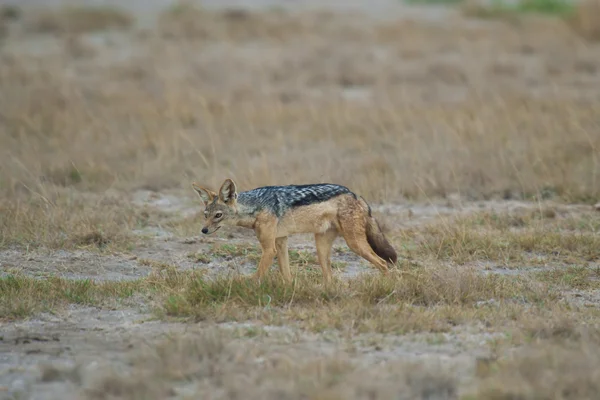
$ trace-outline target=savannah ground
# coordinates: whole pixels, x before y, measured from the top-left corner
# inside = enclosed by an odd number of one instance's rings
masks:
[[[600,17],[598,1],[580,3],[574,11],[549,2],[528,2],[526,7],[472,4],[407,4],[397,1],[325,2],[213,1],[200,6],[156,0],[127,2],[125,6],[63,8],[56,2],[39,9],[34,0],[2,8],[0,56],[0,399],[231,399],[593,399],[600,393],[600,212],[594,209],[600,193]],[[254,236],[243,229],[224,229],[210,237],[200,236],[202,205],[190,185],[194,180],[215,189],[228,176],[243,190],[266,184],[332,182],[346,185],[369,201],[399,255],[398,268],[386,279],[336,240],[333,255],[336,282],[323,288],[312,236],[291,237],[290,256],[296,279],[292,286],[282,284],[274,265],[270,279],[258,285],[248,280],[260,256]]]

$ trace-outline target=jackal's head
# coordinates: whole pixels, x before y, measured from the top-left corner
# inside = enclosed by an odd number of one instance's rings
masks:
[[[237,196],[237,191],[235,183],[230,179],[226,179],[220,189],[218,194],[208,189],[202,187],[193,182],[192,188],[198,193],[205,206],[204,217],[205,215],[205,223],[201,231],[205,234],[211,234],[215,232],[224,225],[234,222],[237,212],[236,202]]]

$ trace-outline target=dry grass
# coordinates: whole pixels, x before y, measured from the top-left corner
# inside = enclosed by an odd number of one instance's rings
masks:
[[[50,193],[32,193],[33,198],[23,198],[10,201],[0,200],[0,246],[5,247],[18,245],[33,248],[41,246],[52,248],[74,248],[103,249],[107,247],[114,249],[124,249],[132,245],[135,241],[130,235],[130,230],[144,224],[147,219],[144,213],[134,209],[128,204],[119,199],[107,197],[85,196],[70,196],[60,192]]]
[[[478,212],[462,217],[442,220],[421,228],[406,231],[394,240],[400,243],[415,243],[404,249],[405,255],[410,258],[432,257],[439,260],[450,260],[458,264],[462,264],[481,261],[492,261],[508,267],[522,267],[528,265],[547,265],[551,263],[567,263],[585,265],[600,259],[600,240],[597,234],[599,220],[596,212],[557,215],[555,210],[550,208],[534,211],[503,213]]]
[[[177,291],[188,282],[195,281],[203,279],[201,273],[194,271],[179,273],[172,265],[144,260],[140,260],[141,264],[152,266],[152,271],[147,277],[134,280],[112,281],[98,281],[91,279],[67,279],[58,277],[40,278],[35,278],[18,271],[8,271],[0,277],[0,319],[20,319],[28,317],[42,311],[54,312],[70,304],[88,305],[101,307],[105,305],[114,306],[114,301],[125,299],[135,294],[142,295],[135,301],[142,302],[146,301],[150,304],[163,302],[169,294]]]
[[[92,280],[38,279],[19,275],[2,277],[0,292],[3,308],[2,319],[22,318],[42,310],[49,310],[69,304],[103,305],[105,301],[138,293],[154,306],[158,315],[167,318],[175,317],[194,320],[229,321],[259,320],[268,324],[294,324],[313,331],[336,329],[346,332],[393,332],[400,333],[427,331],[438,332],[447,331],[457,324],[471,324],[477,320],[491,326],[498,326],[525,314],[530,307],[540,307],[540,312],[557,300],[558,293],[551,290],[545,285],[528,279],[495,275],[483,276],[474,271],[440,267],[412,271],[385,279],[379,275],[355,278],[323,287],[318,272],[299,273],[293,285],[286,285],[275,275],[260,283],[246,277],[220,277],[209,279],[196,272],[178,272],[175,267],[156,263],[150,276],[135,281],[113,282],[96,282]]]
[[[582,341],[577,343],[566,343],[562,340],[557,343],[545,340],[514,353],[494,364],[492,372],[484,374],[475,398],[481,398],[497,400],[505,400],[518,398],[523,399],[563,400],[572,399],[594,399],[600,390],[599,384],[600,380],[598,360],[600,349],[597,342]]]
[[[39,177],[45,177],[46,184],[70,185],[99,190],[112,184],[118,187],[188,187],[185,181],[195,179],[216,187],[224,174],[236,177],[242,190],[265,184],[289,181],[302,182],[323,180],[317,176],[328,176],[327,180],[345,183],[357,191],[368,195],[371,201],[389,201],[403,197],[441,196],[462,190],[477,197],[514,192],[521,196],[537,195],[545,188],[566,200],[593,200],[597,193],[596,161],[598,144],[594,136],[578,129],[590,122],[595,109],[572,108],[572,126],[543,129],[536,124],[535,120],[547,120],[549,126],[560,126],[566,122],[558,116],[566,104],[559,105],[537,101],[514,105],[514,109],[504,112],[495,109],[494,105],[468,104],[451,113],[431,106],[426,110],[399,110],[392,115],[347,104],[333,107],[324,107],[315,115],[309,106],[287,107],[267,101],[254,111],[244,106],[232,107],[220,115],[215,115],[203,100],[184,99],[194,93],[182,87],[173,87],[174,96],[184,95],[166,109],[160,106],[161,100],[138,102],[143,94],[134,90],[112,95],[100,91],[82,103],[77,89],[72,93],[55,93],[39,74],[34,80],[47,88],[48,99],[34,99],[17,95],[9,113],[4,148],[17,151],[3,161],[3,186],[9,194],[14,193],[21,183],[36,184]],[[366,154],[351,163],[344,158],[371,142],[370,128],[378,130],[379,123],[386,127],[376,138],[377,146],[386,147],[376,158]],[[302,164],[299,152],[280,157],[296,147],[305,148],[318,158],[323,150],[331,155],[322,169]],[[419,134],[402,126],[410,121],[415,124],[433,117],[446,126],[444,134],[424,127]],[[480,121],[470,122],[470,114],[491,113],[486,122],[507,134],[476,133]],[[31,142],[33,147],[49,148],[48,155],[20,154],[19,139]],[[73,165],[80,171],[81,181],[69,173],[55,178],[55,170],[69,170]],[[279,136],[266,137],[258,131],[286,130],[286,140]],[[540,162],[533,170],[527,160],[535,153]],[[528,135],[508,129],[514,124],[521,125]],[[566,131],[573,135],[567,146],[561,141]],[[325,141],[315,142],[322,131],[330,131]],[[175,178],[183,174],[188,179],[179,183]],[[227,141],[219,135],[221,131],[227,132]],[[55,104],[35,111],[42,104]],[[100,111],[89,114],[88,106]],[[17,114],[27,109],[31,111],[26,115]],[[247,131],[242,130],[243,126],[255,127]],[[195,121],[187,128],[189,117]],[[168,110],[176,115],[164,114]]]
[[[572,48],[573,36],[563,30],[524,26],[516,33],[507,28],[473,34],[461,28],[443,28],[420,24],[358,25],[352,16],[333,16],[324,23],[322,14],[305,14],[226,12],[216,17],[205,9],[193,12],[169,10],[172,26],[183,29],[180,19],[201,13],[198,24],[211,40],[184,31],[172,38],[145,36],[135,39],[135,55],[117,62],[120,47],[98,49],[99,44],[84,44],[93,58],[102,55],[107,63],[90,62],[72,42],[58,41],[59,52],[46,55],[26,55],[6,49],[0,69],[1,118],[0,125],[0,192],[13,210],[18,202],[24,214],[38,215],[43,225],[58,220],[50,213],[39,213],[30,201],[32,196],[52,192],[71,199],[88,192],[176,189],[192,198],[189,182],[197,180],[215,188],[225,176],[235,178],[242,190],[266,184],[299,183],[327,181],[345,184],[373,202],[432,198],[459,192],[469,198],[549,196],[564,201],[593,202],[600,194],[599,136],[595,135],[598,102],[574,97],[571,77],[587,73],[582,70],[552,78],[561,90],[552,99],[520,92],[524,81],[543,79],[546,75],[531,76],[517,68],[512,76],[497,73],[497,58],[481,54],[514,54],[526,47],[540,59],[539,71],[556,70],[556,57],[593,66],[597,54],[588,52],[585,60]],[[423,58],[426,53],[437,54],[446,50],[459,51],[465,61],[459,65]],[[97,212],[97,224],[127,230],[122,217],[112,212]],[[12,212],[5,220],[14,237],[27,236],[28,227]],[[253,46],[276,38],[262,58]],[[368,103],[346,97],[355,91],[365,94]],[[453,48],[451,37],[460,38],[461,48]],[[58,10],[59,21],[74,11]],[[371,54],[370,48],[380,48],[385,57]],[[63,31],[62,22],[48,25]],[[84,27],[94,25],[78,17]],[[452,99],[456,90],[464,94]]]
[[[313,356],[289,349],[275,355],[268,346],[246,344],[236,341],[230,332],[222,330],[210,330],[191,335],[179,335],[154,345],[146,346],[131,363],[131,371],[125,375],[110,369],[97,376],[83,392],[85,399],[161,399],[174,393],[210,393],[213,399],[354,399],[387,399],[401,393],[408,399],[429,399],[433,397],[450,400],[458,398],[456,374],[447,367],[436,364],[397,362],[389,365],[367,368],[353,362],[342,355],[325,357]],[[256,359],[263,360],[257,365]]]
[[[499,347],[497,354],[477,360],[475,389],[465,390],[459,377],[465,366],[452,363],[395,361],[373,365],[362,363],[343,351],[325,356],[317,350],[312,350],[273,338],[240,336],[234,331],[213,327],[184,334],[174,334],[162,341],[142,344],[129,358],[125,369],[117,369],[110,366],[94,370],[93,375],[76,367],[65,369],[50,365],[42,370],[46,381],[70,379],[81,389],[81,397],[92,399],[153,399],[175,395],[210,393],[213,398],[274,399],[278,398],[303,399],[356,399],[368,397],[374,399],[400,398],[413,399],[512,399],[516,398],[565,399],[593,398],[597,390],[597,348],[599,336],[596,326],[581,326],[572,320],[551,317],[528,324],[538,333],[515,352]]]
[[[175,283],[168,285],[176,289],[165,294],[163,305],[158,311],[168,317],[183,317],[197,320],[228,321],[258,320],[268,324],[294,324],[313,331],[336,329],[346,332],[389,332],[404,333],[416,331],[440,332],[449,330],[452,326],[480,321],[495,326],[515,318],[515,314],[522,314],[526,308],[522,304],[541,306],[549,304],[557,299],[556,294],[545,286],[527,279],[494,275],[483,276],[474,271],[439,267],[432,267],[428,269],[417,269],[386,278],[376,275],[337,281],[333,285],[322,287],[319,272],[299,272],[293,285],[285,285],[276,275],[258,283],[246,277],[217,277],[211,280],[197,276],[191,279],[172,270],[166,272]],[[498,302],[503,305],[499,309],[493,305]]]
[[[262,335],[248,331],[243,335],[223,329],[169,335],[169,339],[156,343],[142,343],[123,369],[105,365],[90,372],[77,366],[66,368],[55,365],[42,366],[42,382],[69,380],[80,388],[82,398],[97,399],[156,399],[175,394],[210,393],[216,398],[272,399],[279,398],[326,398],[343,399],[365,398],[384,399],[401,392],[411,399],[428,399],[434,396],[445,399],[514,398],[570,399],[589,398],[597,391],[597,345],[600,339],[596,327],[598,314],[575,313],[568,307],[512,307],[500,303],[496,307],[481,306],[472,308],[471,315],[465,315],[466,308],[448,306],[445,316],[434,306],[420,312],[414,308],[403,314],[389,310],[381,313],[379,320],[408,325],[420,318],[417,328],[423,329],[423,322],[428,314],[431,324],[447,318],[451,326],[468,322],[479,321],[489,328],[502,328],[512,335],[519,335],[524,339],[502,343],[491,357],[478,360],[476,388],[463,396],[459,379],[460,369],[433,362],[410,362],[396,361],[367,366],[343,353],[327,356],[290,344],[287,338],[280,343],[271,339],[263,344]],[[99,294],[114,297],[130,296],[134,286],[123,287],[118,291],[90,283],[83,291],[81,285],[54,280],[51,285],[63,292],[70,291],[69,299],[79,296],[96,299],[83,304],[95,304]],[[390,332],[373,323],[374,310],[363,310],[362,314],[346,314],[341,321],[370,322],[367,332]],[[179,280],[174,276],[163,276],[160,289],[178,290]],[[305,318],[318,321],[324,316],[313,308],[306,311]],[[378,294],[375,289],[371,295],[364,291],[361,296],[375,300]],[[507,345],[521,345],[519,351],[510,351]],[[349,337],[362,331],[354,327]],[[54,295],[45,290],[46,299]],[[358,280],[353,285],[366,285]],[[342,329],[335,325],[326,329]]]
[[[558,268],[543,272],[538,275],[540,279],[556,285],[583,290],[589,290],[600,289],[600,267],[590,268],[579,266],[574,266],[566,268]]]
[[[259,39],[280,41],[293,39],[299,35],[308,31],[308,29],[300,18],[294,18],[283,12],[271,11],[257,13],[241,9],[233,9],[222,11],[208,10],[191,3],[179,3],[164,11],[159,18],[158,27],[163,36],[170,39],[204,40],[211,41],[226,39],[236,41],[249,41]]]
[[[89,280],[72,280],[55,277],[44,279],[37,279],[19,274],[0,275],[0,320],[6,320],[21,319],[40,312],[54,312],[59,308],[69,304],[88,305],[96,306],[108,303],[112,300],[122,299],[132,296],[135,292],[140,290],[140,282],[112,282],[100,283]]]
[[[480,18],[491,18],[503,20],[513,25],[527,24],[529,22],[520,14],[531,13],[552,14],[556,15],[584,39],[591,42],[597,42],[600,38],[600,0],[586,0],[575,2],[560,0],[526,0],[515,3],[500,1],[485,2],[478,0],[466,0],[461,5],[461,10],[465,16]]]
[[[600,41],[600,0],[583,0],[576,6],[575,11],[568,21],[572,28],[583,37],[593,42]]]
[[[364,305],[395,304],[403,303],[426,306],[441,304],[473,304],[477,302],[491,299],[504,300],[518,298],[533,302],[537,302],[552,298],[552,293],[544,293],[545,289],[523,279],[502,277],[498,275],[482,276],[473,270],[436,267],[425,269],[417,269],[393,275],[387,278],[377,275],[336,282],[330,286],[322,287],[317,272],[298,274],[294,285],[284,285],[275,274],[261,283],[245,277],[218,277],[210,281],[202,279],[191,280],[181,287],[182,296],[189,303],[190,311],[203,309],[224,305],[237,305],[246,307],[283,307],[292,305],[315,304],[334,304],[339,301],[357,300]]]
[[[561,311],[542,316],[530,316],[520,322],[518,329],[514,330],[512,339],[498,346],[490,358],[478,360],[476,371],[476,390],[465,396],[465,399],[562,399],[594,399],[598,392],[598,356],[600,337],[597,311],[590,315],[576,314],[570,316]]]
[[[153,398],[170,393],[192,392],[197,393],[212,393],[218,398],[280,398],[349,399],[369,397],[375,399],[391,398],[402,392],[406,399],[482,399],[592,399],[598,391],[598,326],[579,326],[574,320],[548,318],[537,322],[535,336],[518,350],[499,349],[498,355],[478,360],[476,371],[477,378],[475,390],[461,390],[456,368],[451,373],[452,365],[422,362],[390,362],[366,368],[343,354],[325,357],[313,355],[289,346],[284,350],[272,351],[272,345],[238,340],[236,335],[229,331],[209,329],[192,335],[176,336],[155,345],[145,346],[132,361],[130,372],[125,375],[109,369],[98,376],[84,392],[90,398],[140,398]],[[261,359],[257,367],[255,359]]]
[[[114,29],[128,29],[133,25],[134,21],[133,17],[124,11],[117,8],[102,6],[95,7],[83,5],[84,6],[66,6],[57,9],[53,8],[40,9],[26,15],[27,19],[25,23],[25,27],[27,31],[36,33],[59,34],[76,34],[109,30]]]
[[[255,261],[260,258],[260,252],[259,248],[255,245],[247,244],[236,244],[222,243],[224,244],[213,245],[210,251],[210,254],[217,257],[221,257],[226,259],[230,259],[234,257],[246,257],[251,260]]]
[[[467,24],[464,20],[375,22],[348,14],[225,11],[218,13],[181,4],[162,13],[155,31],[134,32],[134,18],[114,9],[64,8],[23,15],[9,23],[18,29],[3,38],[0,62],[0,247],[117,250],[136,245],[131,230],[148,226],[169,230],[179,237],[198,236],[199,219],[174,212],[153,212],[132,203],[139,189],[168,193],[201,207],[189,185],[194,180],[216,189],[225,177],[235,178],[241,191],[262,185],[329,181],[347,185],[372,203],[428,200],[458,194],[461,199],[552,199],[559,203],[595,203],[600,195],[600,138],[598,132],[600,51],[580,37],[595,39],[594,3],[587,2],[572,21],[574,32],[558,20],[519,18],[517,24]],[[401,230],[395,225],[386,233],[406,259],[390,277],[364,276],[323,285],[313,252],[290,252],[297,280],[288,286],[275,273],[260,284],[243,277],[207,278],[197,271],[180,272],[170,252],[159,262],[140,257],[140,264],[153,270],[148,277],[130,282],[100,282],[4,275],[0,279],[0,319],[16,320],[76,303],[101,307],[130,299],[153,310],[160,319],[194,322],[252,321],[260,324],[285,325],[308,334],[333,332],[340,337],[353,338],[356,334],[459,333],[467,331],[506,333],[507,339],[495,346],[523,346],[517,355],[493,361],[477,386],[477,398],[583,398],[597,392],[597,339],[591,330],[579,329],[599,318],[594,308],[578,307],[564,291],[594,295],[599,273],[588,264],[598,261],[600,215],[559,205],[531,212],[481,213]],[[315,356],[287,347],[278,358],[260,346],[246,347],[222,332],[173,339],[144,349],[125,371],[115,369],[96,374],[94,383],[85,383],[83,398],[161,399],[174,394],[209,393],[215,398],[293,398],[336,399],[405,397],[458,399],[457,379],[444,368],[407,364],[368,367],[343,358]],[[241,258],[253,262],[260,256],[256,246],[225,244],[189,257],[203,264]],[[491,262],[513,267],[551,264],[557,268],[521,276],[485,275],[463,265]],[[47,369],[46,380],[62,375]],[[261,338],[251,332],[239,341]]]
[[[591,313],[571,314],[560,312],[555,312],[551,315],[543,316],[533,316],[521,322],[520,331],[516,333],[521,336],[522,344],[537,344],[541,341],[554,342],[560,341],[573,343],[580,342],[594,343],[597,344],[600,339],[600,331],[598,331],[598,311],[593,309]]]

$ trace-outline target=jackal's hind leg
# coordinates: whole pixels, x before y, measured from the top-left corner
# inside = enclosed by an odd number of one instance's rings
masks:
[[[340,218],[341,233],[350,249],[354,252],[374,265],[383,273],[388,273],[388,267],[386,261],[377,255],[371,247],[367,240],[365,220],[361,212],[357,210],[353,210],[354,212],[343,213]]]

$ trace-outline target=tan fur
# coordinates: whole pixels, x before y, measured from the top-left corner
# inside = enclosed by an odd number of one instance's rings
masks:
[[[196,184],[192,185],[207,206],[211,204],[211,212],[205,211],[207,221],[203,229],[212,234],[223,225],[234,225],[253,229],[261,246],[262,254],[254,278],[260,279],[264,277],[277,254],[279,268],[283,278],[289,283],[292,278],[289,265],[287,241],[289,235],[304,233],[314,233],[318,259],[322,270],[324,282],[329,283],[332,277],[331,264],[331,248],[335,239],[341,235],[351,250],[371,263],[383,273],[388,273],[388,264],[394,264],[397,259],[395,251],[385,237],[374,217],[370,215],[369,207],[363,199],[356,199],[352,194],[343,194],[326,201],[291,209],[283,217],[278,218],[272,213],[264,211],[255,216],[244,215],[236,202],[235,184],[230,180],[225,180],[218,194]],[[215,196],[220,197],[213,203]]]

